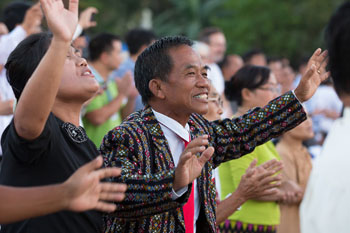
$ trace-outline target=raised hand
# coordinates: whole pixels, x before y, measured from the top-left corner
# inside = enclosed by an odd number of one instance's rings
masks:
[[[253,161],[247,169],[245,174],[243,175],[239,184],[236,190],[240,195],[242,197],[246,200],[252,199],[256,199],[260,198],[264,196],[277,194],[278,190],[277,188],[281,185],[281,175],[274,175],[282,169],[282,163],[275,160],[271,160],[264,163],[257,167],[256,166],[257,161],[253,159]]]
[[[317,89],[321,82],[325,80],[329,77],[330,73],[326,71],[326,67],[328,63],[327,54],[327,50],[323,51],[319,47],[314,53],[311,57],[308,62],[306,71],[301,80],[298,86],[295,90],[295,94],[299,101],[303,102],[311,98]]]
[[[79,19],[79,23],[82,28],[85,29],[89,29],[87,28],[93,27],[97,25],[96,21],[91,21],[91,19],[92,15],[98,13],[98,10],[94,7],[88,7],[88,8],[81,12]]]
[[[42,30],[41,29],[40,27],[43,16],[43,13],[40,7],[40,5],[39,3],[35,3],[30,9],[28,9],[26,13],[22,24],[21,25],[28,35],[36,33],[38,33]]]
[[[102,164],[102,158],[100,155],[99,157],[78,169],[63,185],[66,191],[67,209],[74,211],[83,211],[91,209],[94,209],[107,212],[113,212],[116,208],[115,204],[104,202],[107,201],[120,201],[124,199],[124,193],[127,187],[125,184],[121,184],[106,182],[100,182],[100,180],[109,177],[119,176],[122,171],[118,168],[107,168],[99,169]]]
[[[115,80],[117,84],[118,88],[118,93],[123,95],[127,97],[128,97],[133,89],[133,79],[132,75],[130,71],[127,71],[122,78],[118,78]]]
[[[79,0],[69,0],[69,10],[65,9],[62,0],[40,0],[41,5],[45,15],[48,25],[54,36],[54,38],[60,39],[66,42],[70,42],[74,34],[78,21],[78,8]]]
[[[204,135],[197,138],[190,142],[180,157],[178,165],[175,171],[175,177],[174,181],[173,188],[176,191],[188,185],[201,174],[202,169],[205,164],[211,157],[214,152],[214,147],[205,148],[209,144],[208,139],[208,135]],[[197,153],[201,153],[201,156],[199,157],[196,156]]]

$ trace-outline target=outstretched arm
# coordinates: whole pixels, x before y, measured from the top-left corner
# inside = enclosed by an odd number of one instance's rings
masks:
[[[25,188],[19,188],[4,186],[0,186],[0,222],[2,224],[51,213],[62,210],[81,211],[85,211],[91,209],[96,209],[101,211],[110,212],[116,209],[116,205],[104,201],[121,201],[124,197],[124,193],[126,189],[126,185],[113,183],[103,183],[99,180],[109,177],[119,176],[121,172],[119,168],[108,168],[97,170],[102,164],[102,157],[98,158],[81,167],[65,182],[61,184],[48,186]]]
[[[78,19],[78,0],[70,0],[69,10],[65,9],[61,0],[40,0],[41,5],[43,10],[49,27],[53,34],[52,40],[47,52],[27,83],[19,101],[14,116],[14,122],[16,130],[19,136],[29,140],[37,138],[42,132],[49,115],[52,109],[58,90],[63,72],[63,68],[70,45],[72,37],[76,27]]]

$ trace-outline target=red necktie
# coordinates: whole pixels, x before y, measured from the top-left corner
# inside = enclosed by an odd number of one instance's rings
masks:
[[[186,233],[193,233],[194,231],[194,183],[193,181],[190,196],[187,203],[183,206],[183,210],[184,216],[185,225]],[[190,142],[188,142],[184,140],[185,148],[186,148],[189,143]]]

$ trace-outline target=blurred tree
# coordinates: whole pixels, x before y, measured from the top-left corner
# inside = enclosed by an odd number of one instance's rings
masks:
[[[89,30],[88,34],[94,34],[98,32],[107,31],[122,35],[130,29],[141,25],[142,12],[146,9],[150,9],[153,16],[153,28],[159,36],[181,34],[196,39],[198,33],[204,26],[216,26],[222,28],[227,38],[228,44],[228,52],[241,54],[252,48],[260,48],[270,55],[276,55],[285,56],[293,60],[306,55],[310,55],[315,48],[322,47],[324,28],[332,12],[343,0],[336,0],[253,0],[130,0],[126,1],[110,0],[81,0],[80,5],[82,9],[92,5],[99,9],[99,13],[96,17],[98,26]],[[1,9],[12,0],[0,0],[0,9]]]
[[[222,11],[222,15],[214,15],[211,19],[211,23],[223,29],[228,41],[228,52],[241,54],[252,48],[261,48],[269,55],[285,56],[294,61],[305,55],[309,56],[318,47],[323,47],[323,31],[331,14],[342,0],[310,0],[306,1],[300,0],[286,0],[282,1],[276,0],[228,0],[223,4]]]
[[[154,22],[154,29],[158,35],[169,35],[180,34],[185,35],[193,39],[195,39],[199,32],[202,28],[210,25],[210,22],[209,22],[211,15],[215,14],[220,7],[226,0],[188,0],[184,1],[174,0],[168,0],[171,6],[166,10],[155,15]]]

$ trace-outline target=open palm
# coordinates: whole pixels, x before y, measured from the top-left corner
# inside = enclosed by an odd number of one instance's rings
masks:
[[[56,38],[59,38],[65,41],[69,41],[71,40],[76,29],[77,24],[78,20],[78,8],[79,0],[69,0],[69,10],[65,9],[62,0],[40,0],[41,5],[43,10],[49,27],[52,32]]]
[[[321,49],[317,49],[311,57],[308,62],[306,71],[301,80],[298,86],[295,90],[295,93],[298,99],[302,102],[306,101],[306,100],[310,99],[317,89],[321,82],[325,80],[329,77],[330,73],[326,71],[326,67],[328,62],[327,55],[327,51],[322,51]]]

